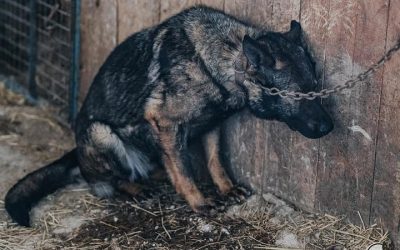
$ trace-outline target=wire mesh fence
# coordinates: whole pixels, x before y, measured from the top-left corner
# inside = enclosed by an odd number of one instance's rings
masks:
[[[0,4],[0,57],[1,73],[14,76],[18,82],[25,83],[27,82],[27,75],[29,63],[28,59],[29,57],[29,21],[30,11],[28,6],[19,0],[15,1],[11,0],[2,0]]]
[[[32,97],[40,96],[61,108],[62,112],[72,115],[77,110],[71,110],[71,106],[76,106],[76,91],[77,77],[73,75],[79,73],[76,57],[78,42],[77,38],[79,31],[78,15],[79,1],[75,0],[0,0],[0,74],[11,77],[28,89]]]

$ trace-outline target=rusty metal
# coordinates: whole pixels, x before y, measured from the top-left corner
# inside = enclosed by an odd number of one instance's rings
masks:
[[[284,90],[279,89],[274,87],[273,88],[269,88],[258,85],[267,92],[270,96],[279,96],[283,98],[289,99],[300,100],[302,99],[313,100],[316,98],[326,98],[331,95],[342,91],[346,89],[352,88],[357,84],[362,83],[370,76],[383,66],[386,62],[390,60],[394,54],[400,50],[400,38],[396,44],[383,55],[382,58],[372,65],[365,71],[361,73],[354,78],[347,81],[341,84],[339,84],[331,88],[322,89],[321,91],[317,92],[312,91],[307,93]],[[257,84],[249,80],[244,80],[247,82],[252,84]]]

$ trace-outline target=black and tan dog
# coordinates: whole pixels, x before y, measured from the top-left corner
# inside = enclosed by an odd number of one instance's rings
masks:
[[[201,136],[203,140],[210,174],[221,195],[236,195],[241,201],[248,192],[234,185],[221,164],[219,157],[219,134],[218,125],[226,118],[234,113],[247,108],[259,118],[283,121],[291,128],[310,138],[318,138],[329,133],[333,127],[332,120],[322,107],[319,101],[294,101],[267,95],[261,86],[292,90],[309,91],[316,87],[314,64],[302,43],[300,24],[292,20],[290,32],[282,33],[273,32],[243,22],[221,12],[207,7],[195,7],[177,14],[159,25],[142,31],[133,35],[116,47],[100,69],[93,82],[76,121],[76,148],[55,162],[28,175],[18,182],[7,194],[5,204],[7,211],[15,221],[22,225],[29,226],[29,211],[41,198],[72,182],[74,174],[80,173],[98,195],[107,197],[118,191],[133,193],[137,190],[132,186],[136,179],[146,177],[158,166],[164,166],[177,192],[183,196],[195,212],[206,213],[213,204],[198,190],[190,174],[187,148],[192,139]]]

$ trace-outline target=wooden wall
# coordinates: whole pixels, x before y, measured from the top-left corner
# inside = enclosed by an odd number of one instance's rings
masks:
[[[268,191],[289,200],[304,209],[347,215],[355,222],[360,223],[359,213],[364,223],[383,222],[394,234],[398,233],[400,214],[400,83],[400,54],[386,65],[363,85],[323,101],[333,117],[336,126],[332,134],[318,140],[309,140],[289,130],[284,124],[259,120],[252,117],[246,111],[227,120],[224,131],[226,159],[237,178],[249,184],[260,193]],[[95,73],[112,48],[133,32],[158,23],[185,8],[197,4],[206,4],[251,21],[265,24],[278,31],[287,30],[291,19],[300,20],[318,65],[318,74],[323,86],[334,86],[362,72],[396,42],[400,35],[400,1],[390,0],[284,0],[84,0],[82,4],[82,95],[83,97]]]

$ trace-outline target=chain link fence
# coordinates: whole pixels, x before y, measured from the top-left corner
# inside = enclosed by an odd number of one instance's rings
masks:
[[[71,119],[75,117],[77,106],[77,94],[79,78],[79,25],[80,1],[76,0],[0,0],[0,74],[29,90],[30,95],[34,98],[40,97],[59,107],[62,114],[68,114]]]

